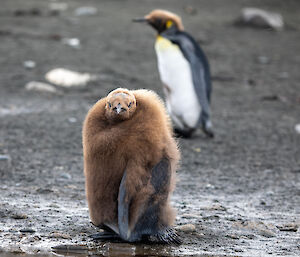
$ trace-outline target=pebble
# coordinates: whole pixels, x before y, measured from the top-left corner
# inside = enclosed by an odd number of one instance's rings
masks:
[[[270,59],[266,56],[258,56],[257,61],[259,62],[257,63],[264,64],[269,64],[270,63]]]
[[[74,117],[69,117],[68,120],[70,123],[76,123],[77,121],[78,120]]]
[[[300,133],[300,123],[298,124],[296,124],[295,126],[295,130],[299,135]]]
[[[63,2],[59,3],[58,2],[54,2],[49,4],[49,9],[52,11],[57,12],[66,11],[68,8],[68,4]]]
[[[276,235],[274,232],[268,229],[267,229],[262,228],[258,229],[260,235],[261,235],[268,238],[273,237],[277,236]]]
[[[180,231],[187,232],[194,232],[196,229],[195,225],[191,224],[183,224],[185,225],[180,225],[175,227],[175,229]]]
[[[28,60],[23,62],[23,66],[27,69],[32,69],[36,67],[36,63],[35,62],[31,60]]]
[[[195,218],[199,219],[202,217],[200,215],[194,214],[184,214],[183,213],[182,218]]]
[[[80,49],[81,45],[81,43],[79,39],[77,38],[63,38],[62,41],[63,44],[70,46],[73,48],[78,49]]]
[[[241,228],[253,230],[257,232],[260,235],[268,238],[277,236],[275,235],[277,234],[273,231],[277,228],[276,227],[270,224],[266,224],[262,222],[258,221],[246,221],[244,222],[234,222],[234,225]]]
[[[10,160],[10,156],[8,155],[0,155],[0,161],[9,161]]]
[[[58,86],[67,87],[67,88],[77,86],[82,86],[86,85],[89,81],[93,80],[95,77],[90,74],[86,73],[80,73],[62,68],[56,68],[46,73],[45,77],[47,81]]]
[[[77,8],[74,13],[77,16],[91,16],[97,14],[98,10],[96,7],[90,6],[83,6],[78,8]]]
[[[299,226],[297,225],[299,224],[294,224],[290,223],[292,224],[287,224],[279,225],[275,226],[281,231],[292,232],[297,232]]]
[[[24,229],[20,229],[19,232],[24,233],[33,233],[37,232],[33,229],[29,228],[22,228]]]
[[[53,232],[48,236],[51,238],[58,238],[69,239],[72,237],[70,235],[57,232]]]
[[[61,176],[60,177],[64,179],[70,180],[72,177],[69,173],[63,173],[59,175]]]
[[[233,239],[239,239],[239,236],[231,234],[230,235],[226,235],[226,237]]]
[[[287,72],[281,72],[278,74],[278,78],[281,79],[288,79],[289,77],[289,73]]]
[[[47,92],[50,93],[57,93],[57,91],[55,87],[49,84],[41,82],[33,81],[31,81],[25,85],[25,89],[29,91]]]
[[[29,217],[25,214],[16,213],[12,215],[11,214],[11,218],[16,219],[26,219]]]
[[[246,7],[241,10],[241,14],[239,18],[234,22],[238,25],[244,25],[251,26],[255,28],[270,28],[276,30],[282,30],[284,26],[284,22],[282,17],[280,13],[269,12],[258,8]]]
[[[43,188],[39,188],[35,191],[38,193],[43,194],[48,194],[54,192],[52,189]]]

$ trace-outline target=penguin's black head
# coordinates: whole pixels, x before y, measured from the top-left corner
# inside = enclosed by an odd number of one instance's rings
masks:
[[[177,15],[168,11],[162,10],[156,9],[158,10],[154,10],[142,18],[137,18],[132,20],[135,22],[146,22],[154,28],[158,33],[159,34],[171,27],[174,26],[179,30],[184,30],[184,28],[180,17]]]

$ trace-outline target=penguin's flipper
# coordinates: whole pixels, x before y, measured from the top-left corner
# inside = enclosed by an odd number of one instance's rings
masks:
[[[119,188],[118,219],[119,233],[122,239],[129,242],[140,241],[146,239],[147,241],[149,237],[154,237],[156,242],[178,244],[175,242],[180,241],[175,233],[171,233],[172,230],[162,223],[160,215],[161,215],[161,204],[162,206],[168,197],[170,182],[170,177],[171,173],[169,160],[167,158],[163,158],[159,163],[155,165],[151,171],[151,177],[147,184],[152,189],[148,195],[143,195],[143,202],[139,202],[140,205],[136,216],[132,216],[129,212],[134,196],[128,197],[126,187],[127,171],[125,171]],[[136,220],[135,224],[129,225],[131,219]]]
[[[130,203],[129,200],[131,199],[126,199],[126,184],[127,172],[125,169],[125,171],[122,178],[119,189],[118,202],[118,221],[119,233],[122,239],[129,241],[130,234],[129,227],[129,207]]]

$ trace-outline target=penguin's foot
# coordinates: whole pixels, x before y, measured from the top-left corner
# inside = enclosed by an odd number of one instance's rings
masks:
[[[105,232],[101,232],[94,234],[88,236],[94,240],[100,241],[111,240],[121,240],[120,236],[117,234],[113,232],[109,231],[103,231]]]
[[[203,131],[208,137],[213,138],[214,136],[214,134],[212,124],[210,121],[205,122],[202,126],[202,129]]]
[[[165,244],[169,244],[178,245],[182,244],[182,242],[176,232],[172,228],[168,228],[164,230],[159,232],[155,235],[153,236],[157,242]]]
[[[187,130],[183,130],[175,128],[174,130],[175,134],[176,137],[181,138],[181,137],[184,138],[190,138],[192,135],[194,131],[194,129]]]
[[[213,128],[203,128],[203,131],[208,137],[213,138],[214,138],[214,133],[212,129]]]

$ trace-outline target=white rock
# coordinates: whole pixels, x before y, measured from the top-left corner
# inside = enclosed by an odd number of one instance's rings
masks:
[[[36,91],[43,92],[56,93],[57,91],[55,87],[46,83],[34,81],[31,81],[25,85],[25,89],[29,91]]]
[[[45,77],[47,81],[56,85],[64,87],[69,87],[86,85],[89,81],[93,80],[94,78],[95,77],[90,74],[86,73],[80,73],[62,68],[56,68],[46,73]]]
[[[68,120],[70,123],[76,123],[77,121],[78,120],[74,117],[69,117]]]
[[[245,8],[243,8],[241,12],[241,22],[245,23],[246,24],[258,27],[268,27],[272,28],[276,30],[280,30],[283,29],[284,25],[283,19],[281,15],[277,13],[271,12],[266,11],[261,9],[249,7]]]
[[[300,124],[296,124],[295,127],[296,132],[299,134],[300,134]]]
[[[79,49],[81,45],[80,40],[77,38],[63,38],[62,41],[63,44],[70,46],[74,48]]]
[[[84,6],[77,8],[74,12],[76,16],[89,16],[97,14],[98,11],[96,7],[88,6]]]
[[[32,69],[36,67],[36,63],[35,62],[31,60],[28,60],[23,62],[23,66],[28,69]]]
[[[62,3],[64,2],[59,3],[53,2],[55,3],[50,3],[49,6],[50,10],[53,11],[64,11],[68,9],[68,4],[66,3]]]
[[[192,232],[196,230],[196,229],[195,225],[191,224],[186,224],[184,225],[176,226],[175,229],[180,231],[187,232]]]

